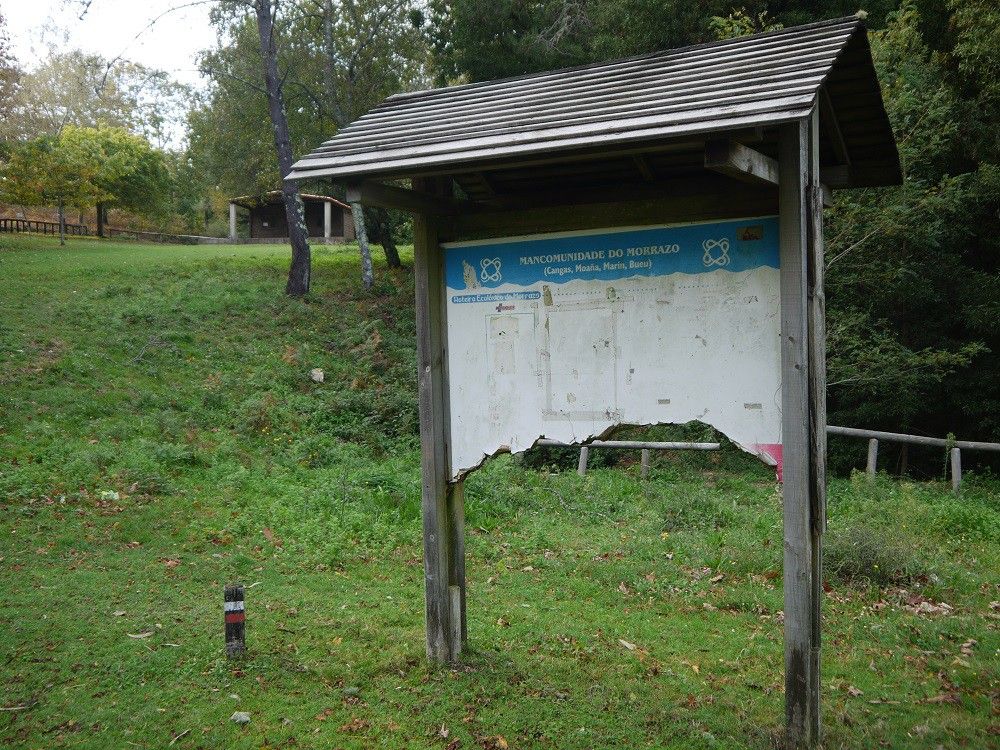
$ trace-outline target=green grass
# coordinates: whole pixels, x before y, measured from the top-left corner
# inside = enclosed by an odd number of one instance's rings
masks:
[[[411,274],[378,267],[375,292],[362,292],[355,248],[315,247],[315,291],[303,301],[284,298],[285,247],[169,247],[73,240],[63,249],[50,239],[0,236],[0,577],[0,708],[0,737],[0,744],[15,747],[180,748],[770,748],[780,746],[783,725],[780,498],[768,470],[735,452],[657,459],[649,482],[640,481],[634,459],[594,469],[585,477],[508,457],[494,460],[467,481],[470,649],[461,669],[433,669],[423,659],[423,607]],[[942,484],[837,478],[830,487],[831,566],[825,600],[823,694],[826,747],[997,747],[1000,610],[1000,484],[972,476],[959,500]],[[236,579],[247,583],[249,657],[237,664],[222,658],[221,586]],[[951,605],[948,615],[915,613],[922,600]],[[236,709],[252,714],[246,729],[228,720]],[[307,375],[316,366],[327,374],[321,385]]]

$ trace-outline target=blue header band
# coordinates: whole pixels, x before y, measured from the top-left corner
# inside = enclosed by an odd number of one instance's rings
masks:
[[[445,248],[445,278],[448,289],[460,291],[496,288],[505,285],[528,287],[540,282],[559,284],[574,280],[615,280],[638,276],[661,276],[676,273],[696,274],[719,270],[738,272],[765,266],[777,269],[779,265],[777,217],[767,217],[721,222],[638,229],[494,242]]]

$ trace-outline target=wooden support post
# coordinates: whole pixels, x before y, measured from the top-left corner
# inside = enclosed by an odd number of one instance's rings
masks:
[[[464,481],[458,480],[448,486],[449,546],[449,592],[451,597],[452,641],[456,659],[467,640],[466,599],[465,543],[464,497]]]
[[[581,447],[578,465],[578,474],[581,476],[585,476],[588,467],[589,457],[589,447],[585,446]]]
[[[246,651],[245,636],[245,614],[244,587],[238,584],[224,586],[224,629],[227,658],[235,658],[243,655]]]
[[[324,201],[323,205],[324,207],[324,238],[328,240],[332,237],[332,203],[328,201]]]
[[[414,256],[418,375],[418,394],[420,421],[422,478],[422,508],[424,547],[426,644],[428,659],[435,662],[454,662],[459,658],[464,634],[464,498],[461,483],[449,483],[450,473],[445,302],[443,259],[436,220],[419,213],[414,220]],[[433,195],[440,194],[441,187],[434,181],[415,180],[415,188]]]
[[[810,430],[810,533],[812,589],[810,607],[811,639],[809,686],[809,698],[812,742],[818,747],[822,741],[821,705],[821,661],[823,585],[822,536],[826,529],[826,468],[827,446],[825,286],[825,259],[823,227],[824,192],[820,177],[819,109],[814,107],[809,124],[809,156],[806,205],[808,233],[806,255],[808,286],[809,422]]]
[[[650,467],[650,449],[643,449],[641,452],[641,478],[648,478]]]
[[[229,203],[229,238],[231,242],[236,242],[237,238],[237,222],[236,203]]]
[[[877,471],[877,465],[878,447],[879,443],[877,439],[869,439],[866,472],[869,478],[875,478]]]
[[[961,448],[953,447],[950,452],[951,474],[952,491],[956,494],[960,492],[962,478],[961,455]]]
[[[825,454],[819,450],[825,443],[825,372],[823,367],[822,220],[815,137],[817,119],[815,113],[809,118],[782,126],[779,147],[780,180],[779,189],[783,479],[784,570],[786,744],[787,748],[813,748],[819,744],[819,609],[821,589],[820,536],[823,524],[823,489],[825,482]]]

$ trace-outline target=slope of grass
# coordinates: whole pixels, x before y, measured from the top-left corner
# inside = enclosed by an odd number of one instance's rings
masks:
[[[341,748],[767,748],[780,746],[783,711],[780,497],[769,471],[735,452],[658,459],[649,482],[627,461],[593,470],[586,476],[505,457],[494,460],[467,481],[470,650],[460,669],[432,669],[423,661],[423,612],[411,274],[379,268],[375,292],[362,292],[355,248],[315,248],[315,291],[303,301],[281,295],[287,250],[280,247],[165,247],[78,240],[61,249],[50,239],[0,236],[0,576],[0,743],[14,747]],[[997,482],[972,476],[959,500],[943,485],[851,478],[831,483],[823,689],[826,747],[997,747],[1000,502]],[[223,658],[221,601],[224,582],[246,582],[250,655],[236,664]],[[228,720],[236,709],[252,715],[244,729]],[[323,384],[309,379],[312,367],[325,370]]]

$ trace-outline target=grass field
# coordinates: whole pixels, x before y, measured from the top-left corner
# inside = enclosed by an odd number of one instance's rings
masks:
[[[433,669],[423,661],[423,612],[411,274],[378,267],[375,292],[362,292],[355,248],[315,247],[315,291],[303,301],[284,298],[285,247],[173,247],[0,236],[0,745],[28,748],[771,748],[781,746],[783,713],[780,497],[770,471],[736,452],[658,459],[648,482],[627,462],[594,469],[586,477],[504,456],[467,481],[470,651],[461,669]],[[958,500],[941,484],[854,477],[831,482],[827,564],[823,687],[825,748],[1000,747],[1000,481],[971,475]],[[237,664],[223,658],[221,588],[233,579],[247,583],[249,657]],[[237,709],[252,716],[245,728],[229,721]],[[707,428],[694,425],[673,432],[700,438]],[[314,366],[327,374],[322,385],[308,378]]]

